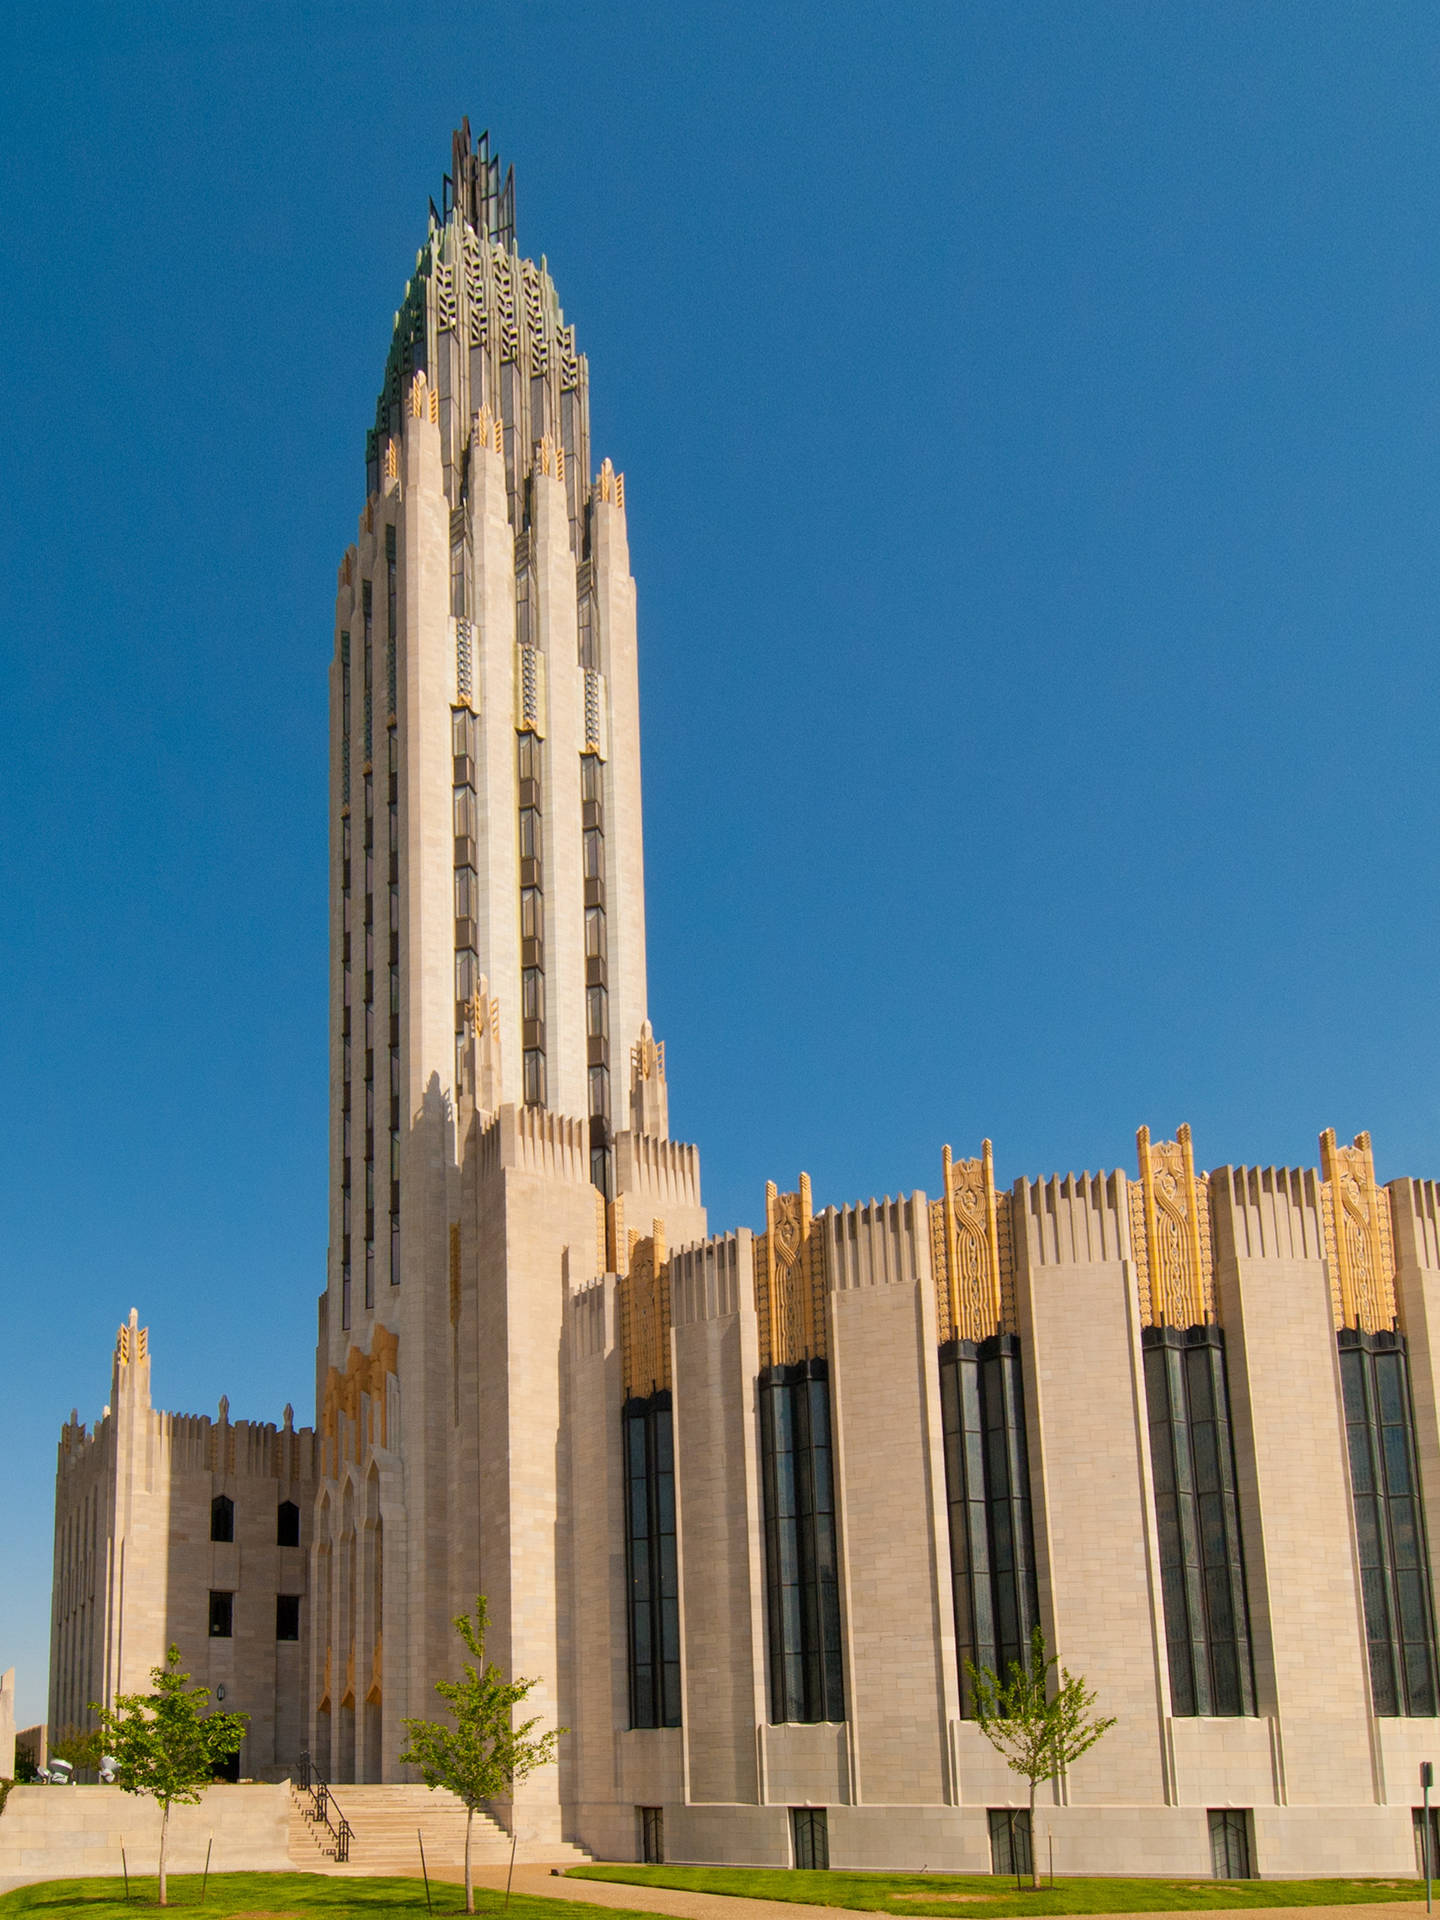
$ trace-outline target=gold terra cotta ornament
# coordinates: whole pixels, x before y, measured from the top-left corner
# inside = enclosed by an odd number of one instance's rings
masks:
[[[1152,1141],[1148,1127],[1142,1126],[1136,1134],[1139,1180],[1129,1188],[1132,1254],[1135,1265],[1142,1325],[1182,1328],[1217,1321],[1207,1175],[1196,1173],[1190,1127],[1182,1122],[1174,1140]]]
[[[645,1398],[672,1385],[670,1344],[671,1296],[669,1261],[663,1220],[655,1219],[649,1237],[632,1234],[629,1238],[627,1269],[619,1278],[618,1296],[623,1390],[625,1399]]]
[[[378,1412],[379,1445],[388,1446],[388,1412],[386,1380],[398,1370],[398,1335],[377,1322],[373,1330],[369,1354],[352,1344],[343,1374],[333,1365],[328,1370],[320,1407],[320,1429],[322,1444],[322,1473],[331,1479],[338,1476],[340,1456],[339,1415],[346,1415],[357,1465],[366,1446],[375,1444]],[[362,1423],[362,1400],[368,1400],[368,1421]]]
[[[814,1230],[810,1176],[802,1172],[797,1191],[780,1193],[775,1182],[766,1183],[766,1227],[755,1248],[755,1293],[761,1366],[788,1365],[826,1354],[824,1237]]]
[[[941,1343],[953,1338],[979,1342],[1001,1332],[1015,1332],[1013,1240],[1008,1195],[996,1194],[992,1142],[986,1139],[977,1158],[955,1160],[948,1144],[942,1150],[942,1197],[930,1204],[932,1266],[936,1284],[937,1331]]]
[[[1319,1137],[1322,1179],[1321,1197],[1327,1261],[1336,1329],[1351,1328],[1374,1333],[1397,1326],[1396,1264],[1389,1192],[1376,1183],[1371,1135],[1359,1132],[1350,1146],[1339,1146],[1334,1129],[1326,1129]]]

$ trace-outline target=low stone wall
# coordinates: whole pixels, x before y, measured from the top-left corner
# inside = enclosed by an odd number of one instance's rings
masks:
[[[155,1801],[106,1786],[30,1786],[13,1788],[0,1819],[0,1883],[122,1873],[122,1846],[130,1875],[153,1876],[157,1868],[161,1815]],[[212,1841],[210,1870],[287,1870],[290,1791],[286,1784],[220,1785],[208,1789],[198,1804],[171,1808],[167,1871],[200,1872]]]

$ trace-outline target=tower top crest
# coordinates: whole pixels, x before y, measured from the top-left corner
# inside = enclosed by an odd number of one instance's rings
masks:
[[[473,142],[468,115],[452,135],[451,172],[444,177],[440,218],[442,226],[453,208],[459,212],[478,234],[512,252],[515,247],[515,199],[513,166],[506,169],[502,183],[500,158],[491,154],[489,129],[481,133],[477,142]]]

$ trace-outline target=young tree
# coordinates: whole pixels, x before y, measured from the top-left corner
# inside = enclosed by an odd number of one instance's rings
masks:
[[[975,1723],[1012,1769],[1028,1780],[1032,1888],[1039,1888],[1039,1855],[1035,1832],[1035,1807],[1038,1784],[1062,1774],[1115,1724],[1114,1717],[1102,1717],[1092,1713],[1097,1700],[1082,1678],[1062,1667],[1052,1694],[1049,1670],[1057,1666],[1057,1657],[1049,1654],[1042,1628],[1037,1624],[1032,1632],[1027,1666],[1012,1660],[1005,1683],[989,1668],[978,1669],[967,1660],[966,1669],[973,1690]]]
[[[415,1718],[404,1719],[408,1743],[399,1757],[402,1764],[416,1766],[428,1788],[446,1787],[464,1802],[467,1810],[465,1853],[465,1913],[475,1913],[471,1845],[474,1812],[486,1801],[502,1796],[515,1782],[552,1758],[562,1727],[537,1735],[538,1716],[514,1726],[513,1711],[537,1683],[534,1679],[503,1680],[499,1668],[485,1659],[486,1599],[478,1595],[473,1616],[457,1615],[452,1623],[474,1659],[465,1663],[463,1679],[436,1681],[435,1690],[446,1703],[455,1725]]]
[[[240,1748],[250,1716],[234,1712],[202,1712],[211,1690],[203,1686],[189,1687],[190,1674],[179,1672],[179,1647],[169,1646],[166,1664],[150,1669],[154,1691],[149,1694],[117,1694],[113,1709],[92,1703],[89,1710],[99,1717],[98,1735],[104,1750],[116,1760],[116,1782],[124,1791],[153,1796],[162,1810],[158,1873],[160,1906],[167,1905],[166,1853],[169,1811],[172,1803],[195,1803],[213,1779],[216,1766]]]
[[[68,1729],[50,1743],[50,1758],[66,1760],[77,1772],[98,1772],[103,1750],[103,1743],[98,1729],[84,1730]]]

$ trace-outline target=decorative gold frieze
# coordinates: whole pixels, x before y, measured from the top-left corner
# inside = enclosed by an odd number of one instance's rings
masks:
[[[623,473],[616,473],[608,456],[602,463],[596,482],[596,489],[601,500],[615,503],[623,512],[625,505],[625,486]]]
[[[547,433],[536,443],[534,461],[539,472],[563,481],[565,477],[565,457],[563,444],[557,442]]]
[[[398,480],[399,475],[398,464],[398,454],[396,444],[392,437],[386,440],[384,466],[385,477],[387,481]]]
[[[938,1337],[942,1342],[955,1338],[979,1342],[999,1332],[1015,1332],[1012,1244],[1007,1196],[996,1194],[992,1143],[987,1139],[978,1158],[955,1161],[947,1144],[942,1151],[942,1197],[930,1205],[932,1268],[935,1275]]]
[[[793,1364],[804,1359],[826,1355],[825,1280],[824,1238],[813,1230],[811,1186],[808,1175],[801,1173],[798,1191],[780,1194],[774,1181],[766,1187],[766,1228],[755,1247],[755,1286],[761,1366]]]
[[[1371,1137],[1367,1132],[1358,1133],[1352,1146],[1339,1146],[1333,1128],[1320,1134],[1323,1221],[1335,1327],[1377,1332],[1395,1327],[1398,1317],[1395,1283],[1396,1267],[1389,1193],[1376,1185]]]
[[[117,1335],[116,1358],[120,1365],[125,1366],[135,1362],[144,1362],[148,1356],[148,1328],[141,1328],[138,1324],[138,1313],[133,1309],[129,1322],[120,1326]]]
[[[409,390],[409,410],[412,418],[428,418],[432,424],[438,424],[438,392],[430,387],[424,371],[416,371]]]
[[[483,448],[503,455],[503,424],[500,416],[493,414],[487,402],[482,405],[473,418],[472,427],[473,439]]]
[[[1139,1179],[1129,1190],[1132,1248],[1142,1324],[1183,1328],[1217,1320],[1210,1224],[1208,1175],[1195,1173],[1191,1128],[1182,1122],[1173,1141],[1152,1142],[1147,1126],[1137,1132]]]
[[[647,1397],[671,1386],[670,1339],[671,1311],[669,1266],[663,1220],[655,1219],[650,1237],[632,1236],[628,1256],[628,1271],[621,1277],[618,1290],[623,1391],[626,1399]]]
[[[604,1271],[622,1275],[628,1271],[628,1256],[631,1236],[627,1236],[625,1224],[625,1209],[624,1196],[620,1195],[605,1206],[605,1244]]]
[[[322,1442],[322,1473],[337,1478],[342,1455],[339,1417],[343,1414],[349,1422],[348,1433],[354,1459],[359,1462],[366,1446],[376,1445],[378,1413],[378,1445],[388,1446],[387,1376],[398,1373],[398,1335],[377,1323],[373,1331],[369,1355],[357,1346],[350,1346],[344,1372],[330,1366],[321,1398],[319,1426]],[[368,1420],[363,1419],[368,1399]]]

